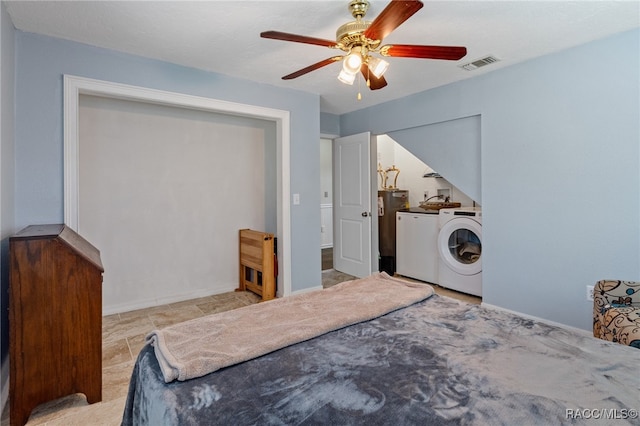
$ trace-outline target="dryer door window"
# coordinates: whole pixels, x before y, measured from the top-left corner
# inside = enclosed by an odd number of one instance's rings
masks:
[[[481,254],[481,245],[480,238],[472,230],[466,229],[457,229],[450,234],[448,242],[448,248],[451,255],[455,260],[463,264],[471,264],[479,261]]]
[[[474,275],[482,272],[482,260],[481,256],[482,246],[482,234],[481,225],[477,222],[471,219],[465,218],[458,218],[445,223],[442,227],[438,236],[438,251],[442,262],[449,268],[458,274],[467,275]]]

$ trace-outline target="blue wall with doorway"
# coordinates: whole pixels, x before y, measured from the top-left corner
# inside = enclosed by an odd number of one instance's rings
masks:
[[[479,115],[481,132],[480,158],[483,223],[483,302],[489,304],[588,330],[592,321],[592,303],[585,298],[586,286],[604,278],[640,280],[640,87],[640,30],[634,30],[404,98],[340,116],[341,135],[349,135],[366,131],[381,134]]]

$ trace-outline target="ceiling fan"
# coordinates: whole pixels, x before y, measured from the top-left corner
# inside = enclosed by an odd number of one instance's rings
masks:
[[[352,0],[349,4],[349,9],[356,20],[342,25],[336,32],[336,41],[276,31],[265,31],[259,35],[264,38],[318,45],[341,50],[347,54],[331,57],[284,76],[284,80],[293,79],[338,61],[343,61],[343,67],[337,79],[347,84],[353,84],[358,72],[362,73],[369,89],[376,90],[385,87],[387,83],[383,75],[389,65],[387,61],[373,54],[389,57],[396,57],[449,60],[458,60],[466,55],[466,47],[454,46],[438,46],[398,44],[380,46],[383,39],[423,7],[423,3],[418,0],[392,0],[380,14],[372,21],[364,21],[363,19],[369,7],[369,0]]]

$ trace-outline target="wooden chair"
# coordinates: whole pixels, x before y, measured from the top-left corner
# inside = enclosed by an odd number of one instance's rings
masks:
[[[276,274],[275,268],[274,238],[273,234],[247,229],[241,229],[239,232],[239,287],[236,291],[243,291],[247,290],[262,296],[262,301],[274,299],[276,290],[275,279]]]

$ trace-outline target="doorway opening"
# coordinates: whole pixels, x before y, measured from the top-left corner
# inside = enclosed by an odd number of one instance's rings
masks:
[[[321,271],[333,269],[333,166],[332,157],[333,153],[332,148],[333,140],[329,138],[320,138],[320,202],[321,224],[320,233],[321,231]]]
[[[323,288],[328,288],[338,283],[354,279],[355,277],[334,269],[334,251],[333,200],[334,196],[333,189],[333,139],[329,138],[320,138],[320,168],[321,182],[320,186],[321,234],[321,262],[322,284]]]
[[[71,76],[64,76],[64,170],[65,174],[64,209],[65,224],[77,231],[79,223],[79,208],[80,180],[78,163],[80,158],[79,117],[79,100],[81,94],[183,108],[267,120],[275,123],[276,155],[276,180],[278,256],[283,266],[278,277],[278,296],[288,296],[291,292],[290,182],[290,157],[289,153],[290,137],[290,113],[286,111],[229,102],[183,94]]]

